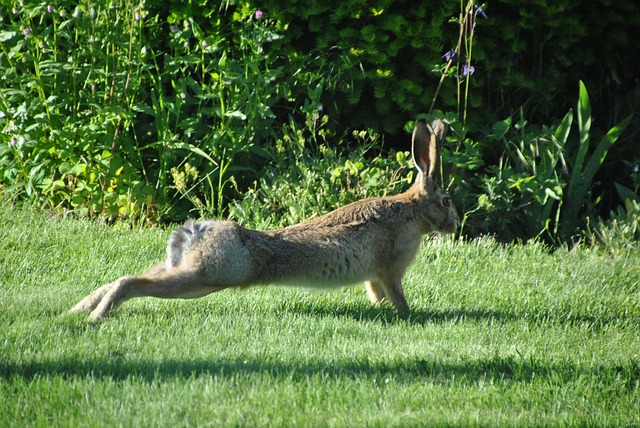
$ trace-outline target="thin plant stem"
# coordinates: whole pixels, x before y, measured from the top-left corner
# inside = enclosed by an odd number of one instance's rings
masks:
[[[473,46],[473,38],[475,26],[474,0],[470,0],[468,4],[465,13],[465,46],[467,53],[466,57],[468,74],[465,83],[464,105],[463,114],[463,121],[462,119],[463,126],[466,125],[469,89],[470,81],[469,77],[471,73],[470,71]]]
[[[457,77],[457,94],[458,116],[460,115],[461,95],[460,60],[462,47],[464,42],[465,55],[467,67],[470,67],[473,43],[473,37],[475,25],[474,4],[474,0],[470,0],[465,7],[463,0],[461,0],[460,6],[459,25],[459,34],[454,56],[448,60],[442,73],[440,78],[428,112],[431,115],[442,86],[454,61],[458,64]],[[467,78],[465,82],[464,94],[463,123],[465,125],[467,111],[469,88],[469,79]]]

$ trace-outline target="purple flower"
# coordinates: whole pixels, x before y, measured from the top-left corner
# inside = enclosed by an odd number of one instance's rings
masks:
[[[10,144],[12,146],[16,146],[17,144],[17,139],[14,137],[12,137]]]
[[[53,13],[54,11],[54,6],[50,4],[49,4],[47,8],[47,10],[49,13]]]
[[[261,10],[257,10],[255,13],[255,18],[258,19],[262,19],[264,14],[263,13]]]
[[[26,27],[23,31],[23,35],[26,36],[27,36],[31,33],[31,29],[27,28]]]
[[[488,17],[483,9],[481,9],[478,5],[474,5],[475,12],[476,16],[480,16],[482,18],[487,19]]]
[[[174,23],[170,28],[173,33],[174,31],[174,33],[179,31],[179,29],[178,25]]]
[[[464,64],[463,67],[462,73],[462,77],[466,77],[470,76],[474,73],[475,69],[474,67],[468,64]]]
[[[453,48],[452,48],[441,57],[446,61],[444,62],[453,62],[457,60],[457,54]]]
[[[139,12],[135,12],[134,15],[135,22],[136,21],[140,21],[141,17]]]

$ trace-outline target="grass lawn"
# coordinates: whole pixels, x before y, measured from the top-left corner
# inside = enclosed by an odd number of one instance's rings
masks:
[[[405,292],[413,313],[409,318],[396,317],[387,307],[371,308],[362,285],[322,294],[274,287],[222,292],[197,300],[135,299],[124,304],[110,319],[92,326],[85,321],[86,315],[65,315],[65,311],[98,286],[124,274],[138,273],[162,258],[169,231],[105,226],[93,222],[51,219],[27,209],[0,208],[0,427],[49,426],[380,426],[640,426],[640,247],[616,259],[600,252],[581,250],[551,252],[540,245],[500,245],[488,239],[467,243],[428,239],[405,279]]]

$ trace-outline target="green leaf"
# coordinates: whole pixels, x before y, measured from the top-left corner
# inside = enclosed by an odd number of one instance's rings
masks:
[[[495,136],[495,138],[500,139],[504,137],[507,133],[509,130],[511,126],[512,118],[510,117],[506,119],[495,123],[492,129],[492,136]]]
[[[225,115],[226,117],[230,117],[237,118],[243,121],[247,119],[247,116],[243,113],[240,111],[237,110],[235,111],[226,112]]]
[[[172,148],[186,149],[200,156],[215,165],[219,165],[219,162],[216,161],[209,155],[201,149],[191,144],[184,143],[180,142],[172,143]]]
[[[1,31],[0,34],[0,43],[4,43],[10,40],[14,37],[16,36],[17,32],[11,31]]]
[[[635,192],[631,189],[616,182],[614,184],[619,195],[623,201],[635,201],[640,202],[640,196]]]
[[[545,194],[549,197],[555,200],[560,200],[561,198],[562,197],[558,196],[558,193],[554,192],[555,191],[550,188],[545,188]],[[561,192],[561,187],[560,190]],[[545,201],[546,203],[546,198]],[[556,190],[558,190],[557,188]]]
[[[568,137],[570,133],[573,116],[573,111],[571,108],[558,126],[554,134],[554,135],[560,146],[564,148],[566,144]]]
[[[574,166],[574,173],[581,174],[584,159],[587,153],[589,146],[589,141],[591,121],[591,109],[589,97],[587,90],[583,82],[580,80],[580,90],[577,114],[578,127],[580,135],[580,144],[579,149]]]
[[[629,124],[634,114],[631,114],[621,122],[615,126],[603,137],[589,160],[584,172],[584,182],[590,183],[606,157],[609,150]]]
[[[144,113],[154,117],[156,116],[156,111],[145,103],[137,103],[132,106],[133,111]]]

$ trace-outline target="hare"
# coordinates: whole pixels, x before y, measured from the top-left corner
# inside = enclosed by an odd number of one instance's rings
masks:
[[[96,321],[106,316],[125,301],[134,297],[150,296],[162,298],[197,298],[228,288],[270,284],[297,285],[315,288],[329,288],[364,282],[369,299],[376,305],[386,300],[395,310],[409,311],[401,283],[405,272],[416,256],[424,234],[432,232],[454,233],[459,225],[459,219],[451,198],[438,187],[435,178],[439,170],[440,154],[446,126],[440,119],[431,125],[422,120],[417,122],[413,132],[412,153],[418,172],[415,182],[406,192],[394,196],[369,198],[349,204],[318,218],[278,230],[262,231],[247,229],[231,221],[188,221],[171,234],[167,249],[167,260],[155,266],[140,276],[125,276],[94,291],[72,308],[71,312],[90,310],[89,321]]]

